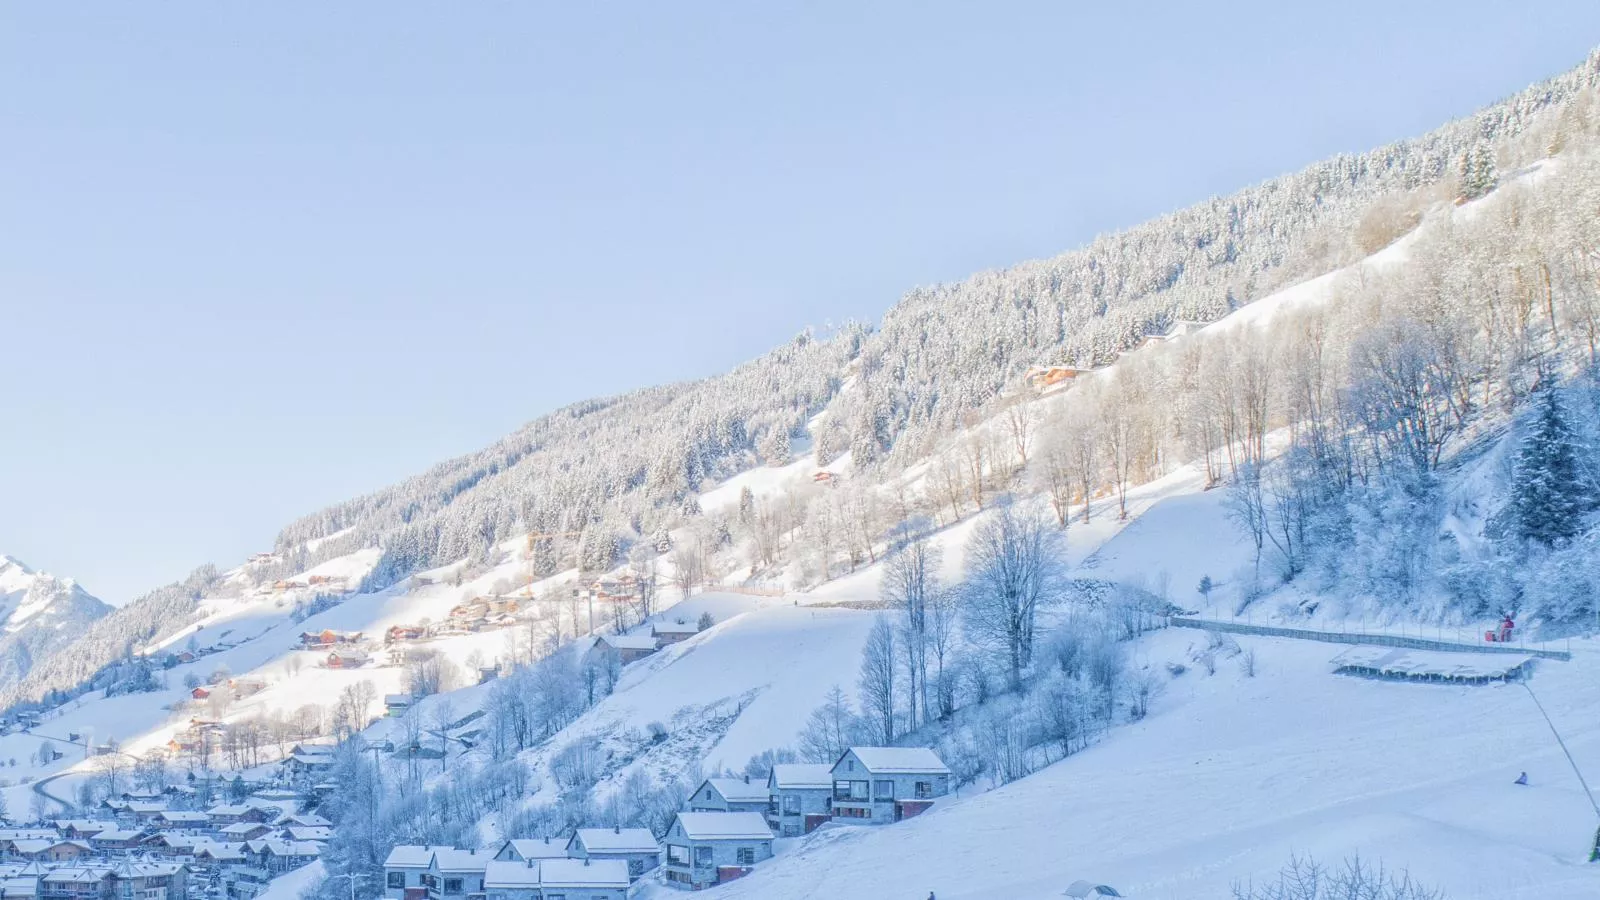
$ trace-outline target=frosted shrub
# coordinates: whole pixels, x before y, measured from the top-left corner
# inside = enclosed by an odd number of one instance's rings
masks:
[[[571,792],[584,792],[593,787],[598,781],[603,760],[599,747],[591,741],[580,740],[562,749],[550,759],[550,773],[563,790]]]
[[[1359,857],[1347,860],[1337,869],[1329,869],[1308,857],[1293,857],[1279,873],[1277,880],[1261,886],[1236,884],[1233,889],[1233,900],[1444,900],[1444,894],[1414,882],[1406,872],[1393,873],[1386,871],[1381,863],[1374,865],[1363,862]]]

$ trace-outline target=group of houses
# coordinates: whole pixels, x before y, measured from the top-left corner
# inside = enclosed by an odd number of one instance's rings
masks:
[[[523,600],[509,596],[477,596],[452,608],[442,620],[430,623],[398,624],[389,627],[384,633],[384,645],[391,646],[422,641],[436,638],[471,634],[513,626],[520,621],[518,617],[523,610]]]
[[[272,878],[317,860],[331,836],[331,823],[317,815],[284,811],[295,807],[293,802],[259,796],[202,810],[173,809],[162,796],[125,795],[103,801],[95,818],[57,820],[40,827],[0,829],[0,897],[39,900],[187,900],[189,886],[200,876],[223,887],[231,900],[251,900]]]
[[[453,848],[406,845],[394,847],[385,864],[385,897],[392,900],[624,900],[632,883],[657,868],[668,886],[696,891],[741,877],[772,856],[775,839],[805,835],[827,821],[871,825],[894,823],[920,814],[951,789],[951,770],[928,748],[854,747],[832,764],[782,764],[774,766],[765,781],[748,778],[708,778],[695,789],[661,840],[644,828],[581,828],[567,838],[510,840],[496,848],[474,851]]]
[[[255,677],[239,677],[229,679],[224,682],[210,684],[196,685],[190,692],[191,699],[197,701],[207,701],[219,692],[234,700],[241,700],[265,690],[267,683],[264,679]]]
[[[300,635],[300,649],[325,653],[321,663],[324,667],[337,669],[358,668],[367,664],[371,658],[367,650],[363,633],[358,631],[350,632],[326,629],[316,632],[305,632]]]
[[[121,860],[114,862],[96,862],[59,864],[47,862],[0,863],[0,894],[9,900],[109,900],[124,898],[132,900],[188,900],[187,866],[174,862]]]
[[[647,633],[616,635],[610,634],[594,636],[590,647],[586,652],[587,661],[598,664],[626,665],[649,656],[661,649],[688,639],[700,631],[698,624],[685,622],[659,622],[651,625]]]

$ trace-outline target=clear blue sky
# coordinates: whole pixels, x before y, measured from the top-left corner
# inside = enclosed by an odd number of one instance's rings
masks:
[[[1344,152],[1418,133],[1577,63],[1600,38],[1600,4],[1590,0],[1278,3],[945,3],[9,4],[0,13],[0,474],[0,549],[120,603],[207,560],[231,566],[291,518],[485,444],[546,410],[588,396],[718,372],[816,323],[880,316],[906,288],[1067,249],[1105,231]]]

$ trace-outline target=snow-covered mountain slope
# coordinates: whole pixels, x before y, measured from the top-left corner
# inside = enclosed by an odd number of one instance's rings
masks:
[[[932,891],[942,900],[1047,900],[1078,878],[1115,886],[1124,896],[1160,900],[1224,897],[1237,882],[1264,882],[1296,853],[1335,863],[1353,855],[1410,873],[1456,900],[1575,900],[1600,896],[1600,871],[1585,861],[1596,827],[1594,812],[1531,698],[1521,686],[1467,687],[1389,683],[1330,674],[1334,645],[1276,639],[1240,639],[1257,657],[1257,676],[1246,678],[1235,660],[1224,660],[1213,677],[1195,667],[1173,680],[1144,722],[1117,728],[1099,745],[994,792],[951,798],[919,818],[887,827],[830,827],[795,842],[748,877],[718,891],[720,897],[776,899],[921,897]],[[1531,683],[1587,772],[1600,767],[1600,642],[1574,643],[1574,662],[1542,662]],[[1190,646],[1205,644],[1202,632],[1171,629],[1140,640],[1136,652],[1153,664],[1188,660]],[[1512,784],[1522,770],[1530,773],[1529,787]]]
[[[73,580],[35,571],[12,557],[0,555],[0,686],[13,684],[26,675],[37,658],[56,651],[77,638],[90,623],[108,614],[112,608],[88,593]]]

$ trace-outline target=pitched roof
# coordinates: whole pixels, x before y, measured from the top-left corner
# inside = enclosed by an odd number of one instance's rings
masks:
[[[135,829],[119,829],[103,831],[90,837],[90,842],[114,842],[134,840],[142,837],[145,832]]]
[[[658,643],[655,637],[646,635],[633,636],[627,635],[603,635],[597,639],[614,648],[621,650],[645,650],[652,651],[658,649]]]
[[[425,868],[431,864],[435,853],[440,850],[449,848],[439,846],[395,845],[384,862],[385,867]]]
[[[729,802],[766,802],[770,800],[770,790],[764,781],[747,781],[741,778],[710,778],[705,781]]]
[[[238,816],[246,814],[252,811],[255,807],[248,805],[239,804],[241,805],[217,805],[212,807],[206,811],[209,816]]]
[[[259,842],[260,848],[252,851],[283,857],[296,856],[304,856],[316,857],[321,855],[321,845],[310,841],[300,841],[267,839]]]
[[[626,889],[629,883],[628,864],[622,860],[546,859],[538,864],[541,887],[548,889],[618,888]]]
[[[881,774],[950,774],[950,770],[931,749],[922,747],[852,747],[849,752],[854,754],[869,772]]]
[[[753,812],[679,812],[677,820],[687,838],[693,840],[772,839],[773,835],[761,814]]]
[[[485,868],[484,887],[490,890],[498,888],[532,888],[538,886],[540,878],[539,864],[513,860],[511,861],[490,861]]]
[[[508,842],[514,848],[518,855],[525,859],[554,859],[566,858],[567,847],[570,839],[535,838],[533,839],[513,839]]]
[[[163,810],[158,815],[159,819],[170,822],[203,823],[210,821],[207,813],[198,811],[178,810]]]
[[[435,848],[434,857],[434,864],[440,871],[453,872],[484,872],[487,862],[492,861],[492,854],[457,848],[449,847],[447,848]]]
[[[591,853],[655,853],[659,851],[659,846],[652,833],[647,828],[581,828],[576,831],[573,840],[580,841],[585,849]]]
[[[775,764],[769,777],[770,783],[778,789],[832,789],[831,765],[825,764],[795,763],[797,764]]]

